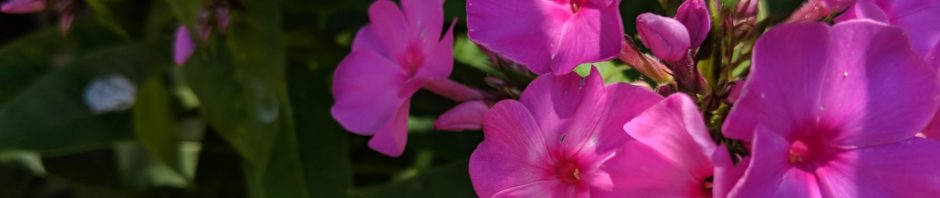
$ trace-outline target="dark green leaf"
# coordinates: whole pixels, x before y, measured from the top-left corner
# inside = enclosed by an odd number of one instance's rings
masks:
[[[458,161],[451,164],[430,169],[410,179],[386,185],[373,187],[362,189],[357,191],[357,195],[368,198],[393,197],[474,197],[475,193],[472,186],[469,178],[467,161]]]

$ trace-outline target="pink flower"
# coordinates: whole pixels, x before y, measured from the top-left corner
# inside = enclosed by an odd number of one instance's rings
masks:
[[[685,197],[712,195],[705,179],[713,174],[712,156],[716,146],[708,135],[701,116],[692,100],[681,94],[670,96],[666,100],[646,89],[622,83],[604,86],[598,70],[594,69],[585,80],[574,74],[557,76],[549,74],[536,78],[523,93],[520,101],[506,100],[499,102],[486,114],[483,127],[485,139],[471,155],[469,169],[472,182],[479,197],[613,197],[648,196]]]
[[[181,65],[185,64],[192,55],[196,47],[194,43],[188,30],[185,25],[180,25],[177,29],[175,36],[174,43],[174,61],[176,65]]]
[[[831,27],[818,23],[795,24],[778,26],[763,35],[754,47],[753,67],[742,94],[723,126],[726,137],[752,141],[750,165],[729,195],[745,197],[940,197],[940,170],[935,167],[940,163],[940,143],[913,137],[927,122],[940,104],[937,73],[912,51],[903,30],[875,22],[861,20],[841,23]]]
[[[906,31],[910,39],[912,47],[917,54],[923,57],[927,57],[929,52],[940,40],[940,23],[936,20],[940,19],[940,0],[857,0],[854,5],[841,15],[836,18],[837,23],[855,19],[869,19],[900,27]]]
[[[675,19],[681,22],[687,30],[689,35],[692,48],[696,48],[702,44],[702,43],[707,37],[711,27],[711,17],[709,13],[708,8],[704,0],[687,0],[681,4],[675,16]]]
[[[678,62],[687,56],[691,45],[689,33],[684,25],[679,21],[672,18],[660,16],[652,13],[642,13],[637,18],[637,30],[643,44],[649,48],[655,56],[670,62]]]
[[[828,16],[832,14],[838,13],[846,9],[853,4],[856,0],[809,0],[791,14],[791,16],[787,19],[787,23],[809,22],[818,20]]]
[[[46,5],[46,0],[10,0],[3,3],[0,7],[0,12],[11,14],[27,14],[41,11],[45,9]]]
[[[453,61],[452,56],[452,34],[453,26],[441,37],[441,27],[443,23],[443,0],[430,1],[402,0],[403,12],[393,2],[386,0],[378,0],[369,7],[369,15],[371,23],[360,29],[353,42],[352,51],[339,65],[334,76],[333,93],[336,102],[331,110],[333,117],[347,130],[360,135],[374,135],[369,142],[370,148],[389,156],[401,156],[407,140],[407,120],[411,96],[431,78],[446,78],[451,73]]]
[[[534,72],[541,74],[553,71],[557,74],[568,74],[579,64],[607,60],[616,56],[621,48],[621,40],[623,36],[623,28],[619,10],[620,0],[467,0],[468,27],[469,37],[477,43],[513,61],[524,65]]]

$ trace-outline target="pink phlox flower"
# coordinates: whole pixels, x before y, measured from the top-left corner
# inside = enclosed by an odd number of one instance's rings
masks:
[[[402,10],[393,2],[386,0],[378,0],[369,7],[370,23],[359,30],[353,42],[352,51],[339,65],[333,79],[333,92],[335,103],[331,110],[333,117],[346,129],[353,133],[361,135],[374,135],[369,142],[369,147],[388,156],[400,156],[404,150],[407,140],[407,122],[411,96],[431,78],[447,78],[452,70],[453,61],[452,57],[453,25],[441,37],[441,27],[443,23],[443,0],[426,1],[412,0],[402,0]]]

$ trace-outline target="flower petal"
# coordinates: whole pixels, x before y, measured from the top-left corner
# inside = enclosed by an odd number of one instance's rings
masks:
[[[407,49],[407,44],[411,41],[411,37],[413,29],[397,5],[389,0],[376,0],[369,8],[369,15],[370,21],[369,26],[375,37],[378,38],[376,41],[382,42],[387,54],[384,55],[391,58],[401,56]],[[397,62],[397,60],[392,61]]]
[[[175,36],[174,43],[174,61],[176,65],[182,65],[186,63],[193,53],[196,47],[194,43],[188,30],[185,25],[180,25],[177,29]]]
[[[435,77],[440,78],[445,78],[449,76],[453,69],[453,30],[457,21],[456,19],[452,21],[451,25],[443,38],[430,53],[425,56],[425,60],[418,71],[415,77],[424,78],[431,78]]]
[[[45,9],[46,5],[46,0],[10,0],[0,5],[0,12],[11,14],[27,14],[41,11]]]
[[[454,131],[475,130],[480,130],[482,126],[485,114],[489,108],[483,101],[477,100],[464,102],[449,110],[440,116],[434,123],[434,128],[438,130]]]
[[[681,4],[676,14],[675,19],[681,22],[686,28],[689,35],[692,48],[697,48],[707,37],[711,27],[711,16],[709,13],[707,5],[703,0],[687,0]]]
[[[888,17],[884,11],[872,0],[856,0],[855,4],[835,19],[839,23],[851,20],[858,19],[868,19],[877,21],[882,22],[889,22]]]
[[[640,36],[640,39],[645,46],[650,49],[655,56],[662,59],[675,62],[680,60],[686,56],[691,44],[689,33],[685,26],[680,22],[672,18],[661,16],[651,13],[642,13],[637,18],[637,30]]]
[[[936,0],[896,0],[894,1],[883,1],[879,2],[891,20],[891,24],[903,28],[907,33],[911,41],[911,46],[917,54],[922,57],[926,56],[928,52],[936,43],[940,42],[940,23],[937,23],[936,19],[940,18],[940,1]]]
[[[723,132],[726,137],[742,140],[752,140],[755,126],[759,123],[765,125],[773,131],[785,137],[794,130],[790,129],[806,118],[815,118],[819,109],[819,99],[823,76],[829,56],[830,35],[827,26],[820,23],[804,23],[778,26],[764,34],[757,42],[754,48],[753,63],[750,75],[747,79],[742,95],[730,112],[723,126]]]
[[[552,69],[555,74],[566,74],[571,72],[577,65],[585,63],[598,62],[611,59],[617,55],[622,47],[622,42],[624,32],[619,10],[619,4],[614,4],[607,7],[597,8],[582,8],[565,23],[561,33],[560,44],[556,50],[552,52]]]
[[[406,80],[406,76],[399,66],[370,50],[358,50],[350,53],[339,65],[334,75],[332,89],[335,103],[331,109],[332,116],[347,130],[362,135],[368,135],[375,134],[378,129],[386,124],[386,122],[394,117],[400,106],[406,99],[398,96]]]
[[[748,168],[751,161],[749,157],[745,157],[741,159],[737,165],[732,162],[730,154],[725,146],[723,145],[717,148],[715,154],[711,157],[715,165],[713,189],[713,197],[728,197],[728,195],[738,183],[738,182]]]
[[[542,0],[467,0],[467,22],[469,38],[485,48],[502,55],[510,60],[524,65],[537,74],[551,72],[551,57],[555,49],[560,45],[559,41],[564,23],[571,17],[570,6]]]
[[[846,152],[840,155],[838,161],[831,163],[826,166],[817,169],[820,183],[830,196],[861,197],[940,197],[940,172],[937,168],[937,164],[940,164],[940,142],[918,138],[911,138],[904,141],[896,143],[863,148]]]
[[[544,181],[540,181],[513,187],[501,191],[491,196],[494,198],[511,198],[534,197],[574,197],[569,193],[564,192],[568,187],[567,185],[560,182],[556,180],[546,180]]]
[[[401,156],[405,148],[407,141],[407,130],[410,102],[409,98],[402,103],[394,114],[394,117],[390,118],[382,127],[377,130],[375,134],[368,143],[369,147],[385,155],[392,157],[397,157]]]
[[[550,149],[566,147],[572,149],[557,149],[566,153],[556,153],[562,155],[570,155],[582,148],[584,144],[594,137],[595,129],[600,122],[603,115],[607,95],[603,80],[598,70],[592,67],[591,73],[587,77],[582,79],[578,74],[574,73],[558,76],[551,74],[544,74],[532,82],[523,92],[520,100],[529,109],[543,131]]]
[[[603,116],[603,120],[599,126],[596,136],[597,142],[595,153],[600,154],[607,153],[621,148],[624,141],[632,139],[628,134],[624,132],[623,125],[662,100],[661,96],[645,88],[640,87],[624,83],[617,83],[607,86],[607,113]]]
[[[479,197],[490,197],[499,192],[514,187],[536,182],[540,180],[554,179],[551,155],[548,154],[542,132],[535,120],[523,104],[513,100],[505,100],[494,105],[492,109],[485,114],[484,127],[484,139],[472,154],[469,161],[469,174],[475,190]]]
[[[627,141],[619,152],[602,166],[601,170],[609,174],[615,186],[608,191],[596,191],[591,193],[597,197],[693,197],[698,196],[702,193],[703,181],[699,181],[665,158],[652,148],[637,141]]]
[[[673,94],[657,104],[651,107],[635,118],[624,125],[623,129],[635,139],[651,147],[668,159],[683,171],[703,180],[707,177],[712,175],[714,167],[711,160],[711,155],[715,152],[716,146],[709,135],[697,106],[689,97],[683,94]]]
[[[441,27],[444,21],[443,0],[400,0],[402,8],[411,27],[415,27],[415,32],[414,34],[417,38],[422,43],[423,49],[429,50],[437,46],[439,41],[441,38]],[[428,53],[429,51],[424,52]]]
[[[936,111],[940,97],[940,82],[935,71],[910,49],[903,30],[880,23],[869,21],[851,21],[835,25],[833,29],[833,46],[831,53],[834,58],[830,64],[831,70],[825,74],[826,86],[823,92],[823,102],[820,107],[823,119],[843,127],[834,141],[838,144],[856,146],[879,144],[903,140],[911,137],[923,128]]]
[[[771,197],[781,190],[787,190],[780,187],[783,185],[785,175],[789,170],[794,169],[790,166],[787,158],[788,154],[789,142],[778,134],[770,131],[766,127],[760,126],[755,130],[754,145],[749,165],[743,175],[734,189],[729,193],[730,197]]]

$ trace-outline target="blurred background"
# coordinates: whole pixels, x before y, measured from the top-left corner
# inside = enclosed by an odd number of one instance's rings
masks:
[[[467,158],[483,137],[480,131],[444,132],[431,130],[435,118],[457,103],[421,90],[413,99],[407,149],[401,158],[389,158],[367,148],[368,138],[346,132],[330,116],[332,74],[338,62],[347,54],[355,32],[368,21],[366,12],[371,0],[49,0],[46,10],[30,14],[0,14],[0,197],[475,197],[467,172]],[[452,80],[485,89],[484,76],[501,75],[490,67],[489,58],[466,38],[464,0],[446,0],[445,19],[459,18],[455,33],[455,62]],[[196,51],[187,63],[177,67],[173,62],[174,31],[182,24],[194,29],[206,27],[207,11],[221,6],[229,9],[231,24],[226,28],[216,28],[204,39],[196,38]],[[634,18],[643,11],[667,14],[682,2],[677,0],[624,0],[621,6],[626,33],[634,36]],[[638,79],[639,74],[616,61],[600,64],[607,78]],[[771,19],[783,19],[800,1],[770,1]]]

